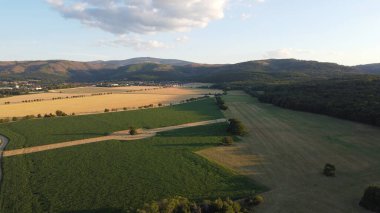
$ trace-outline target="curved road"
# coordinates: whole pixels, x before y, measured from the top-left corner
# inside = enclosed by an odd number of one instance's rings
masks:
[[[4,137],[5,136],[0,135],[0,182],[1,184],[2,176],[2,167],[1,163],[3,151],[8,143],[8,138]]]

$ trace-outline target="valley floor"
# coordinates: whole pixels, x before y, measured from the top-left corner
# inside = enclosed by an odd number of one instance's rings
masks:
[[[216,147],[197,152],[211,160],[249,176],[255,180],[269,187],[270,191],[264,193],[265,203],[257,209],[259,213],[286,212],[318,213],[323,212],[339,213],[358,212],[368,212],[357,205],[365,189],[368,185],[380,183],[380,129],[365,125],[314,114],[292,111],[261,103],[242,92],[234,91],[224,98],[229,108],[226,113],[227,117],[240,119],[246,126],[249,132],[248,136],[244,137],[242,142],[232,147]],[[337,177],[329,178],[322,175],[322,169],[327,162],[335,165],[337,169]]]
[[[116,132],[115,137],[123,137],[124,132],[119,132],[131,126],[157,132],[156,136],[136,141],[122,141],[118,138],[100,143],[94,143],[20,155],[2,158],[3,176],[0,189],[0,213],[54,212],[64,213],[81,212],[105,212],[119,213],[134,212],[146,203],[176,196],[184,196],[194,200],[212,199],[229,197],[236,199],[246,197],[254,191],[263,191],[260,187],[250,179],[218,165],[194,153],[202,149],[218,146],[222,138],[226,136],[227,124],[224,119],[218,119],[224,117],[212,98],[174,106],[143,110],[106,113],[95,115],[60,117],[45,119],[24,120],[12,123],[0,124],[0,133],[10,138],[5,152],[17,149],[27,149],[38,146],[55,145],[67,141],[101,137],[109,133]],[[206,126],[197,126],[201,124],[209,124]]]

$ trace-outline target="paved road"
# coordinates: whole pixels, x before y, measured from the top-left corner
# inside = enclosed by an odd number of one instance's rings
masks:
[[[3,157],[7,157],[32,153],[45,151],[49,150],[62,148],[80,145],[110,140],[121,140],[126,141],[143,139],[155,136],[156,133],[185,128],[206,125],[218,123],[222,123],[228,121],[225,119],[218,119],[214,120],[211,120],[184,124],[173,126],[159,128],[146,130],[138,130],[141,132],[138,134],[133,136],[129,134],[129,130],[127,130],[116,132],[108,136],[99,137],[79,140],[59,143],[39,146],[32,147],[13,150],[5,151],[3,153]]]
[[[0,182],[1,184],[2,176],[2,168],[1,163],[3,151],[8,143],[8,139],[5,137],[1,135],[0,136]]]

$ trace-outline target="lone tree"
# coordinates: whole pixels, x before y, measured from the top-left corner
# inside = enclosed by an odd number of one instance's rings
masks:
[[[130,127],[129,130],[130,135],[136,135],[137,133],[137,131],[135,127]]]
[[[334,177],[335,175],[335,173],[336,169],[334,165],[327,163],[324,168],[323,173],[326,176],[330,177]]]
[[[242,136],[246,134],[246,131],[244,125],[239,120],[235,119],[229,119],[229,125],[227,129],[227,132],[229,132],[234,135],[237,135]]]
[[[361,206],[371,211],[378,212],[380,212],[380,186],[369,186],[365,191],[363,196],[359,204]]]

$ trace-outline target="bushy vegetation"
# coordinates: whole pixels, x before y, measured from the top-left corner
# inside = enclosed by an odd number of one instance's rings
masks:
[[[230,136],[226,136],[225,138],[224,136],[221,142],[221,144],[225,146],[229,146],[233,145],[234,141],[233,137]]]
[[[229,119],[229,125],[227,129],[227,132],[231,133],[231,134],[239,136],[243,136],[243,135],[247,134],[246,130],[242,122],[236,119]]]
[[[103,136],[105,132],[114,132],[128,129],[131,125],[137,128],[153,128],[177,125],[180,124],[222,118],[223,116],[216,106],[211,98],[185,104],[159,108],[133,111],[124,111],[112,113],[107,113],[92,115],[57,117],[53,117],[56,115],[46,115],[52,118],[46,119],[24,120],[12,123],[5,123],[0,125],[0,134],[9,135],[11,141],[7,147],[8,150],[39,145],[42,145],[67,141]]]
[[[245,209],[243,210],[239,202],[236,202],[228,198],[224,199],[219,198],[213,201],[207,200],[198,203],[190,200],[184,197],[177,196],[170,199],[165,199],[161,201],[157,202],[155,201],[150,204],[145,204],[144,208],[138,210],[137,213],[239,213],[245,211],[249,211]]]
[[[380,79],[376,77],[365,77],[361,78],[352,78],[336,79],[321,81],[316,81],[298,84],[283,85],[266,89],[264,93],[258,96],[260,101],[273,104],[282,107],[297,110],[306,111],[314,113],[324,114],[336,117],[365,123],[380,126]]]
[[[134,127],[130,127],[129,130],[129,134],[132,135],[136,135],[137,133],[137,129]]]
[[[226,136],[226,124],[217,124],[206,126],[196,127],[161,133],[153,138],[131,142],[110,141],[43,152],[22,156],[4,158],[3,165],[4,177],[0,191],[0,212],[29,212],[31,208],[36,212],[63,212],[90,211],[108,212],[112,209],[119,210],[116,212],[132,212],[153,200],[160,200],[178,195],[187,197],[191,200],[216,199],[220,197],[230,197],[235,200],[250,195],[252,191],[257,190],[256,185],[246,177],[237,175],[201,157],[193,152],[219,144],[222,137]],[[14,135],[12,140],[23,140],[22,136]],[[78,128],[74,126],[70,128]]]
[[[64,112],[60,110],[57,110],[55,114],[57,115],[55,116],[66,116],[68,115]]]
[[[327,163],[324,168],[323,170],[323,174],[326,176],[330,177],[334,177],[335,175],[336,169],[334,165]]]
[[[376,213],[380,212],[380,186],[369,186],[365,191],[363,196],[359,204],[361,206],[371,211],[378,212]]]
[[[225,104],[225,103],[221,96],[216,96],[216,102],[218,106],[221,110],[227,110],[228,108]]]

